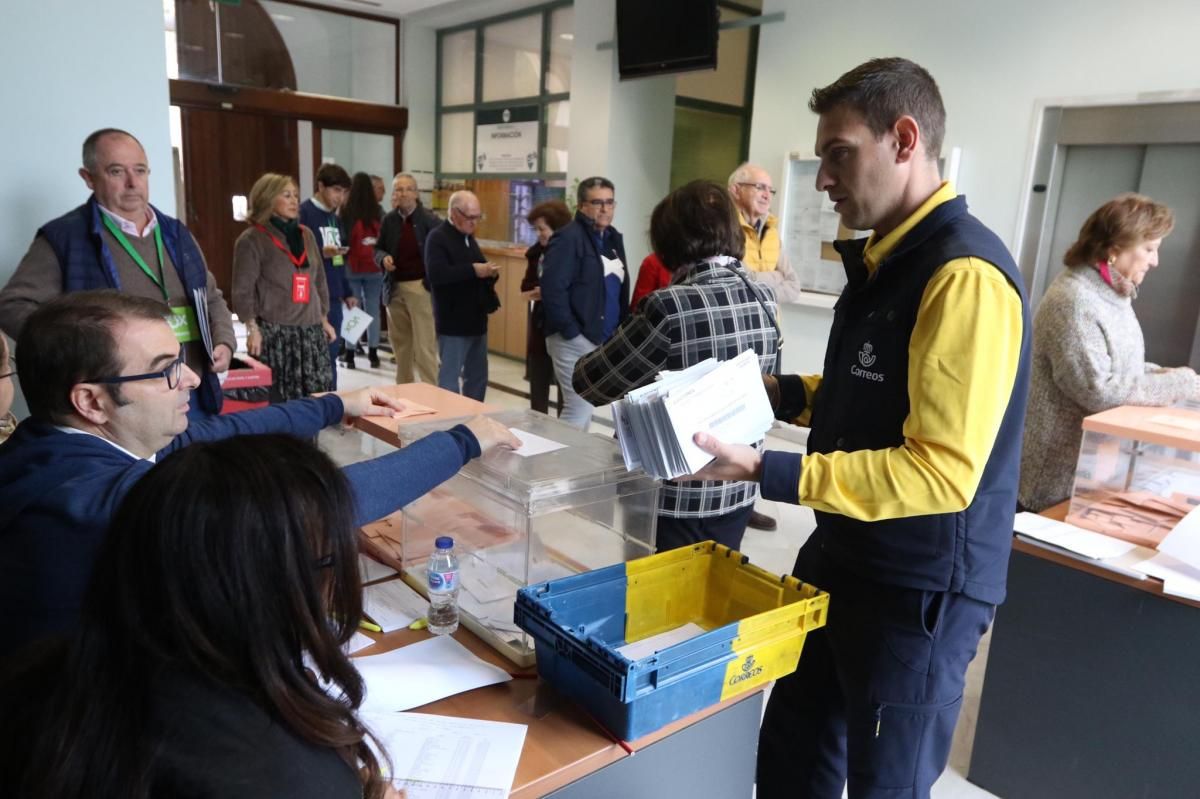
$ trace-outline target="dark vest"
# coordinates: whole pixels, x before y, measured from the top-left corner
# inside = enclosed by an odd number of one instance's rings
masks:
[[[64,293],[96,289],[121,289],[112,256],[101,234],[101,213],[93,195],[86,203],[43,226],[36,234],[45,238],[55,253],[61,268]],[[207,304],[199,308],[194,297],[207,297],[207,270],[202,255],[192,236],[179,221],[152,207],[162,231],[163,244],[182,282],[189,302],[202,324],[208,324]],[[223,398],[218,377],[210,370],[204,370],[197,393],[201,408],[214,415],[220,412]]]
[[[849,281],[836,305],[821,385],[815,399],[808,448],[811,453],[883,449],[904,444],[903,424],[910,411],[908,348],[926,284],[946,262],[970,255],[985,260],[1003,272],[1022,300],[1023,333],[1020,358],[1012,393],[979,485],[968,507],[960,512],[865,522],[837,514],[817,512],[817,530],[827,554],[864,578],[898,586],[923,590],[960,592],[989,604],[1003,601],[1013,528],[1022,433],[1030,370],[1031,324],[1021,276],[1010,254],[998,237],[967,212],[966,199],[960,196],[937,207],[906,235],[894,252],[882,262],[871,280],[863,261],[864,240],[837,242]]]

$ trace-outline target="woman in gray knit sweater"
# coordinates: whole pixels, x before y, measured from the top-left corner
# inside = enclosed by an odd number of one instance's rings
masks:
[[[1063,259],[1068,268],[1053,281],[1038,307],[1034,321],[1033,368],[1024,439],[1018,502],[1027,510],[1039,511],[1069,497],[1082,436],[1081,424],[1084,417],[1119,405],[1168,405],[1187,398],[1200,398],[1200,380],[1190,367],[1166,368],[1145,361],[1143,334],[1131,304],[1146,273],[1158,264],[1158,248],[1175,223],[1171,209],[1142,195],[1129,193],[1117,196],[1091,214]]]

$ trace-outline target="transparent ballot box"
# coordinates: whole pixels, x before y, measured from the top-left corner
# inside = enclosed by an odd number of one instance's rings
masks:
[[[1083,436],[1067,522],[1152,548],[1156,546],[1184,515],[1200,504],[1200,411],[1181,408],[1122,406],[1084,418]]]
[[[516,663],[533,665],[533,638],[514,624],[514,603],[518,588],[650,555],[654,553],[659,480],[626,469],[616,440],[609,436],[589,434],[543,414],[525,409],[487,414],[528,439],[522,448],[536,454],[521,454],[507,449],[495,450],[468,464],[453,478],[403,509],[401,570],[406,581],[425,594],[425,569],[437,536],[452,536],[460,565],[460,622]],[[399,436],[406,443],[454,425],[462,419],[401,426]]]

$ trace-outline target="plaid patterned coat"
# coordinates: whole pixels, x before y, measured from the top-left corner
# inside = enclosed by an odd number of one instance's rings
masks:
[[[606,343],[578,361],[573,378],[574,389],[586,400],[598,405],[609,404],[630,391],[651,382],[660,370],[682,370],[711,357],[728,361],[749,347],[756,351],[763,374],[776,372],[779,334],[771,319],[778,311],[771,287],[749,281],[744,267],[733,258],[699,261],[671,285],[647,295],[635,313],[625,320]],[[677,518],[695,518],[725,514],[753,503],[758,495],[755,483],[722,481],[684,482],[665,481],[660,498],[659,514]]]

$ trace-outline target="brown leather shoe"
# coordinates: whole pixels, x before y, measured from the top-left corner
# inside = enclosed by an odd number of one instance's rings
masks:
[[[753,511],[750,517],[748,524],[750,528],[767,531],[774,531],[777,527],[777,520],[771,517],[757,511]]]

